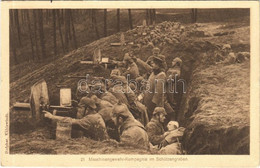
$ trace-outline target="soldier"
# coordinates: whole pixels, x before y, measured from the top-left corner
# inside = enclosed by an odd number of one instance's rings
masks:
[[[113,105],[118,103],[118,99],[110,92],[106,89],[106,87],[104,83],[100,82],[101,83],[97,83],[93,86],[97,88],[94,90],[100,90],[100,92],[96,92],[95,95],[99,98],[103,100],[107,101]]]
[[[123,76],[111,76],[111,80],[113,81],[110,81],[109,91],[122,103],[126,104],[128,107],[129,108],[134,102],[136,98],[134,93],[131,88],[127,85],[127,81],[125,77]]]
[[[172,67],[168,69],[168,70],[166,74],[167,78],[167,98],[170,105],[175,109],[176,109],[176,103],[177,105],[176,99],[178,94],[177,93],[175,89],[178,89],[176,88],[175,88],[177,80],[178,80],[181,74],[181,72],[182,60],[178,57],[177,57],[173,59],[172,63]],[[176,119],[176,114],[170,119]]]
[[[148,58],[146,62],[147,64],[151,66],[151,61],[152,61],[154,57],[161,57],[159,58],[163,59],[163,65],[165,69],[167,69],[167,65],[165,60],[165,56],[160,54],[160,49],[158,47],[154,47],[152,51],[153,55],[149,57]]]
[[[161,149],[159,151],[160,154],[182,154],[183,152],[181,143],[180,143],[182,139],[183,133],[184,135],[185,128],[181,127],[179,127],[179,123],[175,121],[170,121],[167,126],[168,130],[168,131],[164,133],[166,143],[162,144]]]
[[[112,113],[114,105],[113,105],[109,102],[105,100],[100,99],[95,95],[94,95],[90,98],[94,100],[97,106],[97,111],[102,117],[105,122],[107,129],[107,130],[109,137],[118,141],[119,141],[119,137],[117,129],[113,121],[112,120]]]
[[[84,136],[89,137],[95,140],[104,140],[108,139],[108,136],[105,123],[101,115],[99,114],[95,111],[96,107],[94,100],[91,99],[87,97],[83,97],[80,101],[79,105],[80,103],[81,108],[85,108],[84,114],[81,119],[78,115],[79,119],[73,119],[75,118],[57,116],[53,115],[50,112],[46,111],[42,111],[45,112],[44,116],[54,121],[58,121],[67,122],[71,123],[72,125],[76,125],[84,132]]]
[[[232,52],[231,46],[229,44],[225,44],[224,46],[223,44],[222,51],[222,55],[224,59],[224,61],[222,61],[222,63],[227,64],[231,64],[235,63],[237,59],[235,54],[236,53]]]
[[[136,119],[138,119],[141,123],[145,125],[146,124],[148,119],[147,116],[147,112],[146,108],[142,103],[138,102],[135,94],[131,88],[127,85],[127,81],[124,76],[111,76],[111,78],[114,82],[114,84],[111,88],[110,86],[110,91],[118,98],[120,102],[126,105],[135,118]],[[122,83],[117,83],[120,82]]]
[[[140,148],[149,149],[149,141],[148,136],[143,125],[138,121],[134,119],[133,115],[131,113],[128,109],[126,105],[120,104],[122,105],[115,105],[114,109],[113,110],[112,120],[113,120],[115,124],[118,128],[120,136],[120,143],[124,145],[128,145]]]
[[[139,70],[136,64],[127,52],[124,57],[124,60],[123,61],[126,66],[127,69],[126,70],[122,75],[123,77],[124,75],[127,79],[127,75],[129,75],[130,78],[128,79],[136,79],[139,75]]]
[[[166,96],[166,75],[164,71],[165,70],[163,64],[163,58],[159,57],[154,57],[152,62],[151,63],[152,67],[147,64],[145,65],[150,69],[152,69],[152,72],[149,77],[147,81],[147,85],[145,90],[144,91],[144,96],[143,100],[144,104],[147,108],[147,110],[149,118],[153,117],[152,116],[152,112],[153,112],[155,107],[163,107],[167,108],[167,113],[171,114],[168,116],[172,116],[172,115],[174,112],[167,101]],[[138,58],[137,61],[140,61]]]
[[[113,105],[109,102],[105,100],[99,99],[96,95],[92,95],[94,96],[90,96],[92,97],[90,98],[94,100],[97,107],[97,112],[101,115],[105,122],[109,122],[107,121],[111,120],[112,110],[114,105]]]
[[[154,145],[158,145],[158,146],[162,144],[163,143],[165,143],[165,138],[164,133],[165,133],[163,124],[166,118],[167,113],[163,107],[156,107],[153,112],[153,116],[151,120],[146,126],[147,133],[149,137],[149,139],[153,146]]]
[[[169,68],[166,74],[167,74],[167,77],[172,76],[174,77],[176,75],[180,77],[181,73],[182,60],[178,57],[177,57],[173,59],[171,68]]]

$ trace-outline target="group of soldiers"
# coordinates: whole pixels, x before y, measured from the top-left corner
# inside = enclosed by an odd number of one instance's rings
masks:
[[[179,154],[183,153],[181,146],[181,139],[185,129],[179,126],[179,124],[176,120],[176,94],[167,92],[167,87],[174,85],[174,77],[181,75],[182,60],[177,57],[172,60],[172,66],[168,68],[165,60],[165,56],[160,53],[160,48],[153,48],[152,55],[145,61],[136,57],[131,53],[126,53],[122,62],[117,62],[115,68],[111,72],[109,80],[99,82],[91,87],[97,88],[95,92],[90,92],[82,97],[77,105],[77,111],[76,118],[56,116],[46,110],[44,116],[54,121],[68,122],[72,124],[73,131],[77,132],[77,137],[87,137],[98,140],[116,139],[120,145],[128,145],[148,150],[152,148],[166,154]],[[173,82],[167,83],[170,78]]]

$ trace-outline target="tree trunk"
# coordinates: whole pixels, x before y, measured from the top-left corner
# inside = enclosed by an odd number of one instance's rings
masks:
[[[129,28],[132,29],[133,29],[132,19],[131,10],[132,9],[128,9],[129,23]]]
[[[37,20],[38,15],[37,14],[37,10],[33,10],[34,24],[34,37],[36,49],[36,54],[38,61],[40,58],[38,54],[39,54],[38,42],[37,37],[37,23],[38,25]]]
[[[46,21],[45,22],[47,25],[49,23],[48,16],[48,11],[50,10],[46,9],[45,12]],[[44,14],[43,13],[43,15],[44,15]]]
[[[74,45],[75,49],[77,49],[77,43],[75,30],[74,25],[74,21],[72,11],[70,11],[70,15],[72,30],[73,35]]]
[[[16,48],[14,36],[14,18],[13,14],[14,10],[9,10],[10,20],[10,24],[9,28],[10,34],[10,42],[9,40],[10,44],[9,43],[10,47],[10,48],[12,52],[14,60],[14,64],[17,64],[18,63],[17,58],[16,52]]]
[[[107,9],[104,9],[104,35],[106,38],[107,34]]]
[[[149,24],[150,17],[149,14],[149,9],[146,9],[146,21],[147,27]]]
[[[156,9],[153,9],[153,24],[156,24]]]
[[[194,21],[196,24],[197,20],[197,9],[194,9]]]
[[[150,24],[148,25],[152,25],[153,24],[153,20],[152,9],[149,9],[149,18],[150,22],[149,20]]]
[[[66,9],[61,9],[61,22],[63,26],[65,22],[64,19],[64,10]]]
[[[117,32],[120,32],[120,9],[117,9]]]
[[[92,9],[92,18],[93,24],[96,34],[97,39],[99,39],[100,35],[99,37],[99,33],[97,25],[96,17],[96,13],[95,9]]]
[[[65,13],[65,50],[66,52],[69,51],[69,30],[70,32],[69,25],[69,20],[67,19],[70,19],[68,14],[68,10],[66,8]]]
[[[61,42],[62,46],[63,53],[65,53],[65,51],[63,39],[61,27],[61,24],[60,13],[58,10],[57,13],[56,12],[58,19],[58,25],[60,37]]]
[[[57,50],[56,39],[56,10],[54,9],[52,10],[53,20],[53,40],[54,52],[54,56],[58,55],[57,54]]]
[[[196,23],[197,21],[197,9],[191,9],[191,17],[192,23]]]
[[[30,19],[29,12],[27,9],[26,13],[27,13],[28,31],[30,39],[31,47],[32,55],[31,60],[34,60],[35,56],[34,51],[33,40],[32,35],[31,24]]]
[[[68,19],[67,17],[66,20],[68,23],[67,22],[68,26],[68,28],[69,32],[68,30],[69,41],[69,45],[71,45],[72,38],[71,31],[71,20],[70,15],[71,9],[67,9],[67,15]]]
[[[15,17],[14,15],[16,24],[18,38],[19,42],[19,45],[21,45],[21,34],[20,27],[19,18],[19,14],[17,9],[14,9],[14,13]]]
[[[46,59],[46,55],[45,42],[44,36],[43,23],[43,12],[40,8],[38,11],[39,31],[40,40],[42,52],[42,59]]]

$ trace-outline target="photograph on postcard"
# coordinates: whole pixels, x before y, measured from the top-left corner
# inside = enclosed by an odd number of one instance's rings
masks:
[[[9,37],[10,109],[9,150],[10,154],[50,154],[54,155],[71,154],[105,154],[166,155],[250,155],[250,16],[250,8],[166,8],[146,8],[140,9],[110,8],[72,9],[66,8],[44,9],[9,9]]]

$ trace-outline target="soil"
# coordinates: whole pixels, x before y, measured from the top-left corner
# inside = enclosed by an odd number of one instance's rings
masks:
[[[241,17],[240,20],[232,22],[216,22],[192,24],[185,24],[185,32],[180,43],[176,44],[166,44],[161,47],[162,52],[166,57],[167,62],[178,56],[183,59],[182,77],[187,81],[187,93],[180,96],[178,104],[179,108],[179,120],[181,125],[187,128],[183,141],[185,149],[189,154],[249,154],[249,115],[250,61],[230,65],[218,64],[216,66],[213,56],[214,51],[219,51],[218,47],[226,43],[231,44],[234,52],[243,51],[249,51],[250,47],[249,17]],[[46,136],[48,131],[44,126],[34,127],[30,112],[20,111],[16,111],[12,109],[12,105],[17,101],[28,102],[28,98],[30,94],[30,87],[37,81],[43,78],[47,81],[49,91],[50,103],[55,105],[59,103],[59,88],[56,87],[57,84],[63,84],[75,90],[79,79],[71,78],[66,78],[67,75],[85,75],[89,67],[79,64],[80,60],[91,59],[94,49],[98,47],[102,49],[102,56],[111,58],[121,60],[125,52],[135,49],[131,46],[110,47],[110,42],[118,42],[120,38],[120,34],[118,33],[101,39],[79,48],[52,62],[41,66],[36,70],[30,72],[20,76],[19,73],[11,70],[11,76],[15,75],[20,77],[12,79],[10,85],[10,120],[11,124],[10,129],[10,152],[13,154],[21,153],[30,154],[38,153],[39,154],[96,154],[100,153],[105,154],[156,154],[156,151],[146,151],[132,147],[126,147],[120,146],[112,140],[104,142],[98,142],[86,138],[82,139],[73,139],[61,141],[51,139]],[[136,55],[145,60],[151,53],[151,47],[147,45],[142,45],[140,49],[134,51]],[[109,76],[109,71],[99,67],[94,70],[94,76]],[[133,36],[133,31],[129,31],[124,34],[127,41],[132,41],[143,38]],[[233,33],[221,36],[214,36],[213,33],[228,32],[232,29]]]

